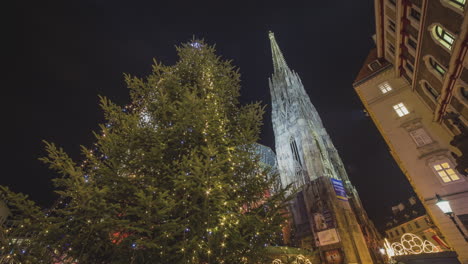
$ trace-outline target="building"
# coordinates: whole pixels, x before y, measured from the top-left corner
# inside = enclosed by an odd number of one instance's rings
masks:
[[[376,48],[371,50],[353,85],[369,114],[387,143],[393,156],[406,176],[425,207],[429,216],[439,228],[449,245],[456,250],[462,263],[468,263],[468,245],[466,238],[468,223],[468,188],[466,164],[468,157],[466,151],[468,115],[468,62],[466,58],[468,21],[466,14],[465,0],[375,0],[376,32],[375,36]],[[436,194],[449,201],[461,230],[436,206]]]
[[[363,208],[356,190],[349,180],[342,162],[317,112],[305,90],[297,73],[289,69],[275,39],[274,34],[270,32],[269,36],[271,44],[274,72],[269,81],[272,103],[272,120],[275,138],[275,148],[277,156],[278,171],[281,179],[281,183],[285,186],[291,184],[300,191],[291,203],[290,208],[293,229],[292,240],[299,247],[319,250],[322,261],[326,263],[380,263],[378,250],[379,246],[379,236]]]
[[[428,241],[437,246],[442,250],[448,250],[448,248],[438,229],[427,215],[423,205],[414,197],[410,197],[408,200],[392,207],[392,214],[387,220],[385,232],[385,236],[390,243],[399,242],[401,241],[401,237],[406,233],[410,233],[416,235],[424,241],[428,240]]]

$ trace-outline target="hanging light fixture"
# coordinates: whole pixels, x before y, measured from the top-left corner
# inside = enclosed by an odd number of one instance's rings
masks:
[[[449,201],[442,199],[437,193],[436,196],[437,200],[436,204],[441,210],[444,214],[449,215],[449,216],[453,214],[453,212],[450,205]]]

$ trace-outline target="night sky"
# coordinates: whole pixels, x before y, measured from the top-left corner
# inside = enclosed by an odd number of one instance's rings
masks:
[[[10,186],[13,190],[26,193],[42,205],[47,206],[55,199],[50,179],[57,176],[37,159],[45,154],[42,139],[54,142],[65,149],[75,160],[80,160],[79,145],[90,146],[93,142],[92,130],[98,130],[98,124],[103,121],[103,115],[98,105],[98,95],[104,95],[121,105],[129,103],[128,90],[123,83],[123,72],[143,77],[150,72],[153,57],[166,64],[173,64],[177,58],[174,46],[194,38],[202,38],[210,44],[216,44],[217,53],[240,67],[242,83],[241,101],[245,103],[257,101],[270,105],[268,78],[272,72],[271,54],[267,32],[272,29],[290,68],[298,72],[308,93],[343,160],[353,183],[357,188],[370,217],[378,224],[382,224],[382,216],[391,214],[389,207],[413,195],[409,184],[388,152],[388,148],[370,119],[363,114],[363,107],[351,85],[373,44],[371,37],[375,32],[373,0],[301,1],[220,1],[209,3],[202,1],[129,1],[81,0],[77,1],[16,1],[12,48],[3,51],[13,58],[6,75],[11,84],[3,85],[5,107],[3,125],[4,136],[3,167],[0,184]],[[274,144],[270,115],[271,109],[267,106],[261,142],[273,148]]]

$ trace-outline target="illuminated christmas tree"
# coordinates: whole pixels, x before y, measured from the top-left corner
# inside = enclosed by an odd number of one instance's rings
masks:
[[[47,142],[48,157],[42,159],[63,176],[54,180],[61,198],[57,205],[40,222],[42,227],[35,229],[36,235],[23,245],[46,245],[45,259],[53,255],[62,262],[93,263],[254,263],[264,259],[266,246],[277,241],[284,219],[282,215],[285,191],[277,187],[275,192],[267,192],[275,187],[276,177],[260,164],[254,144],[258,139],[263,112],[262,106],[257,103],[244,106],[239,105],[239,74],[232,65],[216,56],[213,48],[198,40],[178,47],[179,60],[174,66],[166,66],[155,62],[152,72],[143,79],[125,75],[132,102],[126,107],[118,106],[106,98],[100,98],[107,122],[101,126],[101,132],[96,134],[96,145],[91,148],[83,148],[84,162],[80,165],[71,160],[64,151]],[[17,254],[14,258],[21,258],[28,254]]]

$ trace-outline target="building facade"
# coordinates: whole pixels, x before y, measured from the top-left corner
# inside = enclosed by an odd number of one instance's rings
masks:
[[[424,241],[428,241],[443,251],[449,250],[448,246],[445,242],[439,230],[427,215],[423,205],[418,201],[416,197],[412,196],[406,201],[392,207],[392,213],[389,218],[388,216],[385,231],[385,236],[390,243],[401,242],[401,239],[404,234],[409,233],[416,235]]]
[[[272,120],[275,138],[275,146],[277,161],[281,182],[284,186],[291,184],[298,190],[298,194],[292,202],[290,208],[293,230],[292,240],[300,247],[319,250],[321,258],[324,263],[379,263],[378,252],[379,243],[378,235],[375,228],[368,218],[363,208],[356,190],[349,180],[342,162],[316,110],[305,91],[299,76],[288,67],[275,39],[274,35],[270,32],[270,38],[274,68],[274,72],[269,81],[272,103]]]
[[[468,92],[467,29],[468,23],[465,0],[375,0],[376,32],[375,38],[376,48],[371,51],[353,85],[367,111],[388,144],[391,153],[408,179],[426,209],[429,216],[439,228],[449,245],[457,252],[462,263],[468,263],[468,244],[466,240],[468,223],[468,188],[466,164],[467,158],[466,148],[468,117]],[[461,230],[436,206],[436,194],[449,201],[456,216],[456,220]]]

